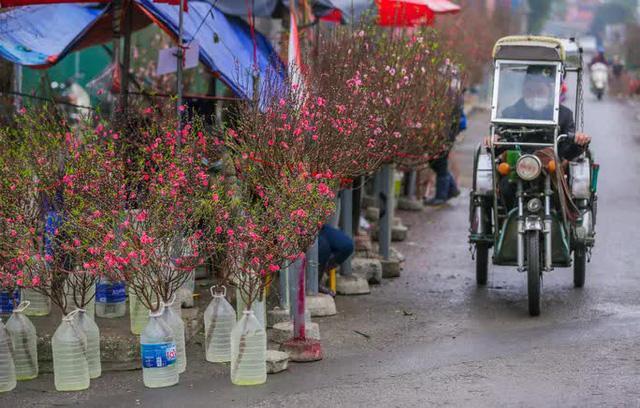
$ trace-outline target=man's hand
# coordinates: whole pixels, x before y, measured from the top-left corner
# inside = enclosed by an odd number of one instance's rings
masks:
[[[577,133],[574,140],[577,145],[584,146],[590,143],[591,139],[592,138],[588,135],[584,133]]]

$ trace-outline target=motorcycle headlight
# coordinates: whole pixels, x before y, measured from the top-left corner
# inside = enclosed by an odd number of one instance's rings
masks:
[[[539,158],[533,155],[522,155],[518,160],[516,164],[516,172],[518,176],[522,179],[526,181],[530,181],[536,179],[540,175],[542,168],[542,164]]]

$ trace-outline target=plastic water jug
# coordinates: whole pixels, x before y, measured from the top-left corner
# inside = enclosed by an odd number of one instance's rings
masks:
[[[262,296],[262,300],[257,299],[253,301],[251,309],[263,328],[266,327],[266,313],[265,296]],[[237,320],[241,320],[243,316],[243,312],[247,310],[246,303],[243,292],[238,288],[236,288],[236,308]]]
[[[255,316],[252,310],[243,311],[243,316],[241,320],[237,322],[231,334],[231,380],[233,384],[240,385],[256,385],[265,383],[267,378],[266,363],[266,350],[267,344],[266,333],[264,328]]]
[[[133,334],[140,335],[146,326],[148,322],[149,318],[149,309],[140,301],[135,293],[136,292],[129,287],[129,302],[130,324],[130,329]]]
[[[44,295],[33,289],[26,288],[21,290],[22,297],[22,301],[30,301],[30,306],[23,312],[28,316],[45,316],[49,314],[51,309],[51,303],[50,298]]]
[[[86,304],[82,305],[82,298],[81,294],[77,293],[74,294],[73,288],[71,285],[65,284],[66,302],[66,310],[71,311],[75,309],[83,309],[93,320],[95,317],[95,285],[92,285],[89,287],[85,296],[85,303]],[[68,279],[74,279],[75,275],[70,275]]]
[[[172,386],[179,382],[179,375],[176,364],[176,346],[171,328],[165,323],[162,317],[163,312],[162,307],[159,311],[149,313],[149,321],[140,337],[143,378],[144,385],[149,388],[156,388]]]
[[[112,282],[107,278],[101,278],[96,285],[96,291],[95,310],[96,316],[103,318],[116,318],[124,316],[126,313],[126,286],[124,282]]]
[[[21,302],[21,297],[20,290],[16,289],[12,295],[9,291],[5,290],[0,290],[0,315],[9,315],[13,312],[14,304],[17,305]]]
[[[10,336],[12,345],[12,352],[16,376],[16,380],[29,380],[38,377],[37,338],[36,329],[24,312],[30,305],[30,301],[25,301],[15,308],[11,316],[6,323],[5,327]]]
[[[77,325],[83,332],[86,338],[86,354],[88,365],[90,378],[93,379],[100,377],[101,373],[100,337],[99,329],[95,321],[82,310],[80,310],[76,316],[76,321]]]
[[[215,291],[216,286],[209,288],[213,298],[204,312],[205,338],[205,357],[208,362],[228,362],[231,360],[230,351],[231,346],[230,342],[231,332],[236,323],[236,314],[232,306],[226,299],[226,287],[222,287],[222,291]]]
[[[184,323],[180,315],[177,314],[172,307],[172,304],[177,303],[176,297],[174,294],[173,301],[165,305],[164,311],[162,317],[167,325],[171,328],[176,346],[176,366],[179,374],[186,371],[187,362],[185,342],[185,328]]]
[[[77,324],[76,317],[80,310],[76,309],[63,318],[52,339],[52,346],[54,373],[54,382],[56,390],[61,391],[77,391],[89,388],[90,382],[89,369],[87,357],[87,337]]]
[[[17,383],[16,378],[16,373],[11,351],[11,345],[10,336],[1,320],[0,321],[0,393],[10,391],[15,388]]]

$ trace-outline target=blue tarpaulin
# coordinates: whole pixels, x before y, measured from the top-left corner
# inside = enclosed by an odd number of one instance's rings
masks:
[[[194,39],[200,46],[200,61],[211,71],[219,74],[221,79],[241,98],[253,98],[253,78],[255,73],[259,79],[263,91],[267,82],[281,84],[286,70],[268,40],[256,31],[256,57],[254,65],[254,43],[247,23],[237,17],[227,16],[209,3],[189,0],[189,11],[184,14],[184,40],[187,44]],[[94,6],[75,4],[52,4],[15,8],[0,14],[0,56],[16,64],[35,67],[45,67],[55,64],[78,44],[100,17],[111,9],[106,6]],[[179,6],[156,3],[149,0],[136,0],[142,11],[163,29],[177,39]]]
[[[184,14],[184,40],[187,44],[192,40],[198,41],[200,48],[200,60],[213,71],[219,73],[221,78],[235,93],[241,97],[249,99],[253,97],[253,75],[255,67],[261,86],[261,91],[265,91],[266,83],[281,82],[285,71],[284,66],[267,39],[261,34],[256,32],[256,59],[254,67],[254,45],[248,25],[240,18],[226,15],[209,3],[189,1],[189,12]],[[138,0],[139,4],[147,11],[158,24],[170,30],[177,37],[178,28],[179,8],[168,4],[155,3],[149,0]]]
[[[105,7],[94,7],[69,4],[58,4],[54,5],[40,5],[15,8],[0,14],[0,57],[17,64],[35,67],[53,65],[67,54],[86,32],[105,11]]]

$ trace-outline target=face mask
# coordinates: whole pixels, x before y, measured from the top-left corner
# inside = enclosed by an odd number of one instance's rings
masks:
[[[539,111],[543,109],[548,106],[548,102],[547,98],[535,97],[531,97],[533,98],[525,98],[524,101],[527,107],[532,110],[537,111]]]

